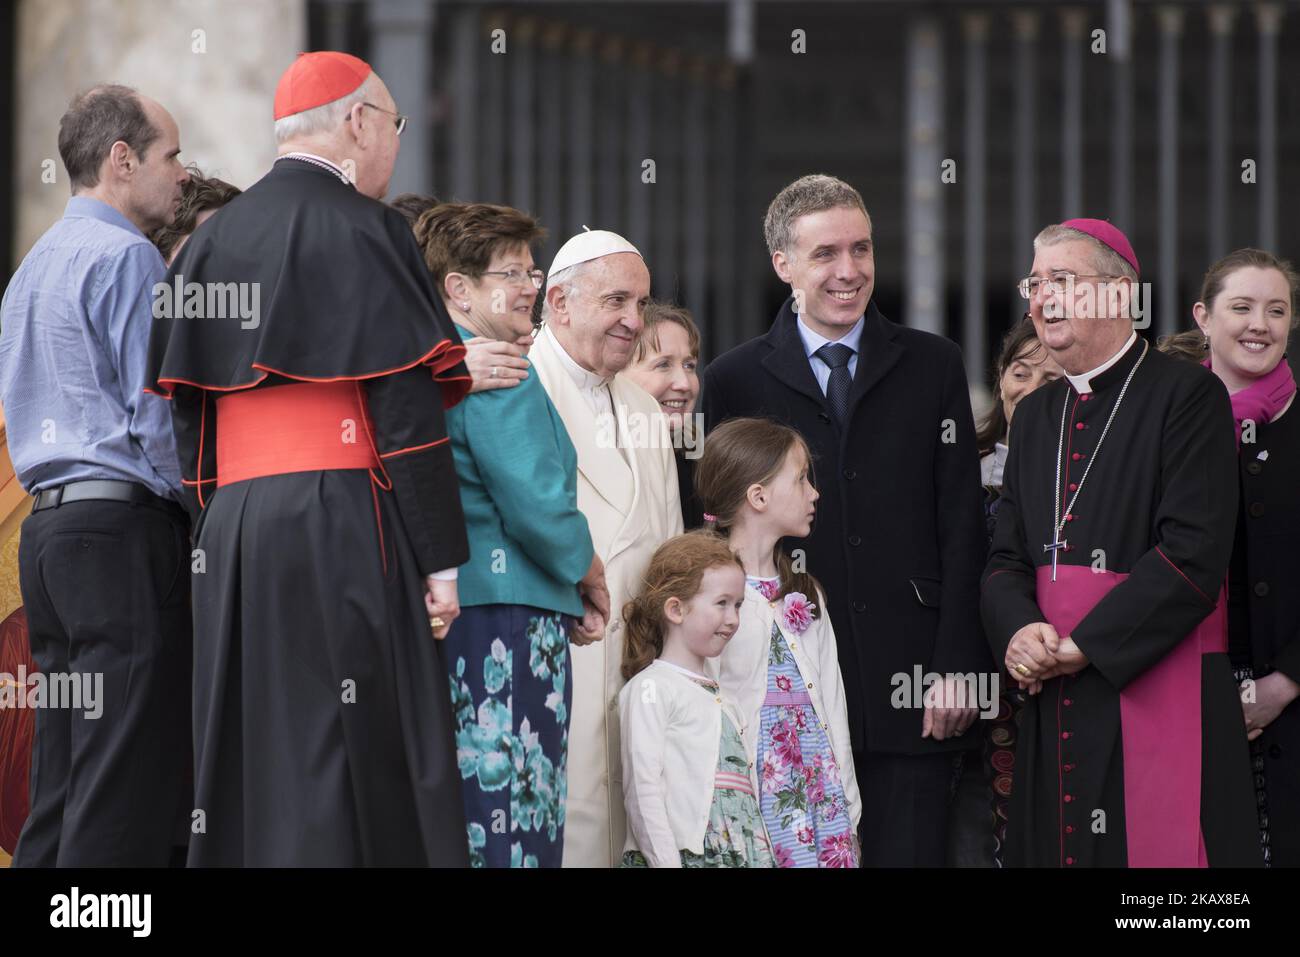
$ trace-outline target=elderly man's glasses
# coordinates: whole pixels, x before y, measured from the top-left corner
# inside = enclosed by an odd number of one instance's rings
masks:
[[[534,288],[540,290],[545,280],[545,273],[539,269],[530,270],[526,272],[518,269],[513,269],[506,271],[484,271],[481,275],[492,276],[499,276],[505,279],[507,283],[513,286],[523,286],[530,282]]]
[[[384,109],[368,102],[363,102],[361,105],[389,115],[394,117],[396,132],[400,136],[406,125],[409,118],[405,115]]]
[[[1032,299],[1044,284],[1049,295],[1061,295],[1079,279],[1110,279],[1123,278],[1118,276],[1063,273],[1049,278],[1033,277],[1024,278],[1018,282],[1017,288],[1023,299]]]

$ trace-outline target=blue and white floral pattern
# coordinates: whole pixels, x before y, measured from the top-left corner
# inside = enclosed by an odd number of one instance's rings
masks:
[[[520,606],[490,605],[466,607],[446,638],[458,763],[463,785],[471,863],[478,867],[559,867],[561,859],[565,804],[568,715],[572,696],[568,665],[568,626],[563,615]]]

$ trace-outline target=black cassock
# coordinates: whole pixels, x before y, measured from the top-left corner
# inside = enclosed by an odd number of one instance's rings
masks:
[[[443,412],[469,388],[461,343],[437,296],[407,222],[399,213],[361,194],[327,168],[282,158],[265,177],[196,230],[169,271],[168,284],[182,283],[186,305],[155,319],[149,380],[172,401],[175,433],[195,531],[194,662],[195,818],[189,856],[190,865],[466,865],[467,842],[444,664],[425,612],[423,576],[465,562],[469,552]],[[340,447],[313,450],[305,437],[327,400],[356,410],[327,425]],[[237,283],[247,306],[256,287],[260,312],[254,318],[217,299],[189,303],[192,282],[206,298],[213,284]]]
[[[1013,634],[1030,622],[1061,619],[1090,664],[1080,672],[1048,681],[1024,708],[1007,830],[1007,863],[1013,866],[1197,866],[1244,866],[1260,865],[1243,713],[1227,655],[1220,597],[1231,550],[1237,502],[1233,420],[1226,392],[1218,379],[1202,367],[1163,355],[1137,338],[1113,366],[1090,380],[1091,393],[1080,394],[1065,378],[1039,389],[1017,405],[992,551],[983,582],[982,611],[992,650],[1001,664]],[[1058,540],[1053,531],[1058,446],[1060,451],[1060,515],[1070,515]],[[1146,350],[1098,453],[1098,441],[1127,379]],[[1045,544],[1068,541],[1058,553],[1058,582],[1051,583],[1051,558]],[[1083,488],[1071,512],[1065,510],[1082,480]],[[1073,616],[1058,614],[1061,605],[1075,605]]]

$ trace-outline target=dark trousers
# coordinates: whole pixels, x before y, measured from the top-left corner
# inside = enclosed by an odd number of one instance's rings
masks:
[[[864,809],[859,830],[863,867],[943,867],[947,864],[948,817],[959,753],[908,755],[855,751],[854,755],[855,771]]]
[[[22,525],[19,557],[21,584],[33,657],[45,678],[69,674],[99,692],[93,707],[43,706],[37,712],[30,778],[31,808],[14,854],[14,866],[166,866],[181,822],[189,816],[191,659],[190,550],[186,518],[178,506],[157,503],[75,502],[31,514]]]

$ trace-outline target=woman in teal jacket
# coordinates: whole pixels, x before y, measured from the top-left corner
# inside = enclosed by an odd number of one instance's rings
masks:
[[[585,643],[603,634],[609,604],[602,569],[576,501],[577,453],[537,377],[528,375],[514,387],[475,391],[447,414],[471,552],[470,560],[459,569],[460,613],[445,641],[472,864],[491,867],[555,867],[561,864],[566,786],[566,746],[572,690],[568,643]],[[534,266],[530,246],[544,234],[535,219],[513,208],[483,204],[445,203],[426,211],[414,229],[442,298],[463,339],[480,337],[512,343],[531,331],[532,309],[544,277]]]

